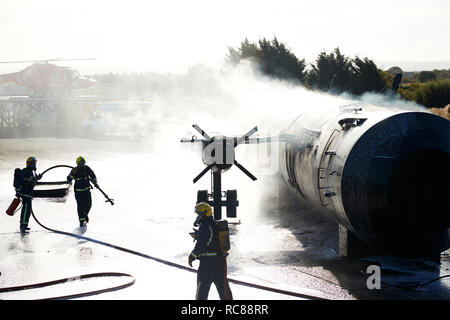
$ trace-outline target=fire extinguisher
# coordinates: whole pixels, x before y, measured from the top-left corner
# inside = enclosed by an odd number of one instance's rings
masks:
[[[10,205],[6,211],[6,212],[9,216],[13,216],[15,213],[17,208],[21,202],[21,199],[19,198],[14,198]]]

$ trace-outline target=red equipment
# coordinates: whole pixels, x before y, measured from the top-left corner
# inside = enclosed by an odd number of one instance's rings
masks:
[[[49,63],[51,61],[89,60],[93,58],[89,58],[87,59],[54,59],[42,61],[14,61],[0,62],[1,63],[22,63],[33,62],[35,63],[18,72],[4,74],[0,74],[0,85],[3,83],[15,84],[19,86],[27,89],[27,94],[31,96],[41,96],[45,97],[50,96],[57,96],[66,92],[89,88],[98,85],[95,80],[81,76],[79,72],[68,67],[64,67]]]
[[[14,198],[10,205],[6,211],[6,212],[9,216],[13,216],[15,213],[17,208],[21,202],[20,198]]]

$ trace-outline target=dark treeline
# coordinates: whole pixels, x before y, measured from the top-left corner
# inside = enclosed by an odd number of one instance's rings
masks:
[[[305,70],[305,59],[299,60],[285,45],[275,38],[271,41],[263,39],[256,43],[249,42],[247,38],[242,42],[240,47],[236,49],[230,47],[226,58],[226,62],[235,65],[239,63],[242,60],[246,59],[256,64],[263,73],[281,79],[292,80],[296,80],[304,83],[306,79],[307,74]]]
[[[398,67],[393,67],[389,69],[388,68],[387,73],[392,71],[396,72],[400,72],[404,74],[403,81],[405,83],[417,82],[422,83],[433,81],[450,80],[450,69],[446,70],[446,69],[437,70],[437,69],[431,71],[409,72],[404,72]]]
[[[429,108],[442,108],[450,104],[450,68],[448,71],[444,69],[440,70],[413,72],[404,72],[398,67],[393,67],[387,70],[388,73],[394,74],[399,72],[403,74],[402,84],[399,89],[398,92],[402,98],[416,102]]]
[[[342,54],[339,47],[330,52],[321,51],[313,64],[307,69],[304,59],[299,58],[283,43],[275,37],[271,40],[263,39],[253,43],[246,38],[237,48],[229,47],[225,60],[226,64],[236,65],[243,60],[248,60],[264,74],[284,80],[300,83],[308,88],[338,94],[346,92],[356,95],[361,95],[367,92],[380,93],[394,93],[398,91],[399,97],[408,100],[414,101],[429,108],[442,108],[450,103],[450,70],[439,70],[416,72],[403,72],[399,67],[393,67],[386,71],[380,70],[371,59],[357,57],[351,58]],[[405,83],[400,86],[400,73],[403,77]]]
[[[392,81],[391,75],[377,68],[376,64],[367,57],[362,59],[358,57],[352,58],[347,57],[340,52],[339,48],[335,48],[331,53],[321,52],[318,56],[314,64],[311,64],[311,70],[306,70],[305,60],[297,58],[295,54],[283,43],[275,37],[271,41],[264,39],[260,40],[256,43],[245,39],[238,48],[229,47],[225,62],[234,65],[238,64],[242,60],[248,59],[257,66],[264,74],[288,81],[295,80],[310,88],[335,93],[347,92],[358,95],[368,92],[380,92],[390,85]]]

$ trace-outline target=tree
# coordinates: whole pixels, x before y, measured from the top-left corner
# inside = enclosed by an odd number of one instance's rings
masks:
[[[281,79],[290,80],[295,80],[303,82],[305,78],[305,63],[304,59],[300,60],[288,49],[284,43],[279,42],[275,36],[272,41],[269,41],[264,38],[255,43],[251,42],[246,39],[243,41],[238,49],[228,47],[228,53],[226,57],[226,63],[234,65],[238,64],[242,60],[247,59],[256,64],[264,74]]]
[[[434,69],[433,72],[436,76],[436,80],[439,80],[450,79],[450,69],[447,70],[445,69],[440,70]]]
[[[311,87],[326,91],[338,93],[344,92],[348,92],[359,95],[368,92],[378,92],[386,87],[386,82],[390,77],[377,68],[376,64],[367,57],[363,59],[356,57],[353,59],[348,58],[340,52],[339,48],[335,48],[332,53],[321,52],[308,75],[308,82]]]
[[[374,62],[366,57],[362,60],[357,57],[352,60],[353,64],[353,78],[354,86],[351,91],[356,94],[362,94],[365,92],[378,92],[384,88],[386,84],[386,80],[384,80],[381,70],[379,70]]]
[[[261,58],[261,51],[257,44],[249,41],[247,38],[242,42],[241,41],[240,47],[236,49],[232,47],[228,47],[228,54],[226,55],[225,62],[226,64],[237,65],[242,60],[248,59],[258,64]]]
[[[450,103],[450,80],[442,80],[438,81],[428,82],[424,84],[421,84],[415,94],[415,98],[414,100],[418,103],[423,105],[429,108],[435,107],[440,108],[445,106]]]
[[[265,39],[259,40],[259,47],[261,51],[261,58],[260,62],[262,71],[266,74],[282,79],[294,79],[303,82],[305,77],[305,64],[304,59],[300,60],[282,43],[279,42],[275,36],[274,39],[270,42]]]
[[[352,64],[350,59],[341,54],[339,48],[335,48],[334,51],[329,54],[325,52],[321,52],[316,60],[316,65],[312,65],[312,69],[308,75],[308,82],[311,86],[311,87],[326,91],[340,92],[349,91],[352,87]]]

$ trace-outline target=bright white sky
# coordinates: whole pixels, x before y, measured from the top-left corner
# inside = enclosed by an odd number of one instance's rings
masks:
[[[63,63],[69,66],[75,67],[83,73],[136,71],[183,72],[191,65],[201,63],[220,68],[229,46],[237,47],[246,36],[252,42],[264,37],[271,40],[274,35],[283,42],[300,58],[313,62],[321,50],[329,51],[338,46],[345,55],[368,57],[376,61],[450,61],[450,0],[325,0],[295,1],[285,0],[259,1],[170,0],[158,1],[116,0],[0,0],[0,61],[45,59],[61,57],[66,58],[97,57],[94,61]],[[0,71],[21,69],[27,65],[10,65],[0,64]]]

